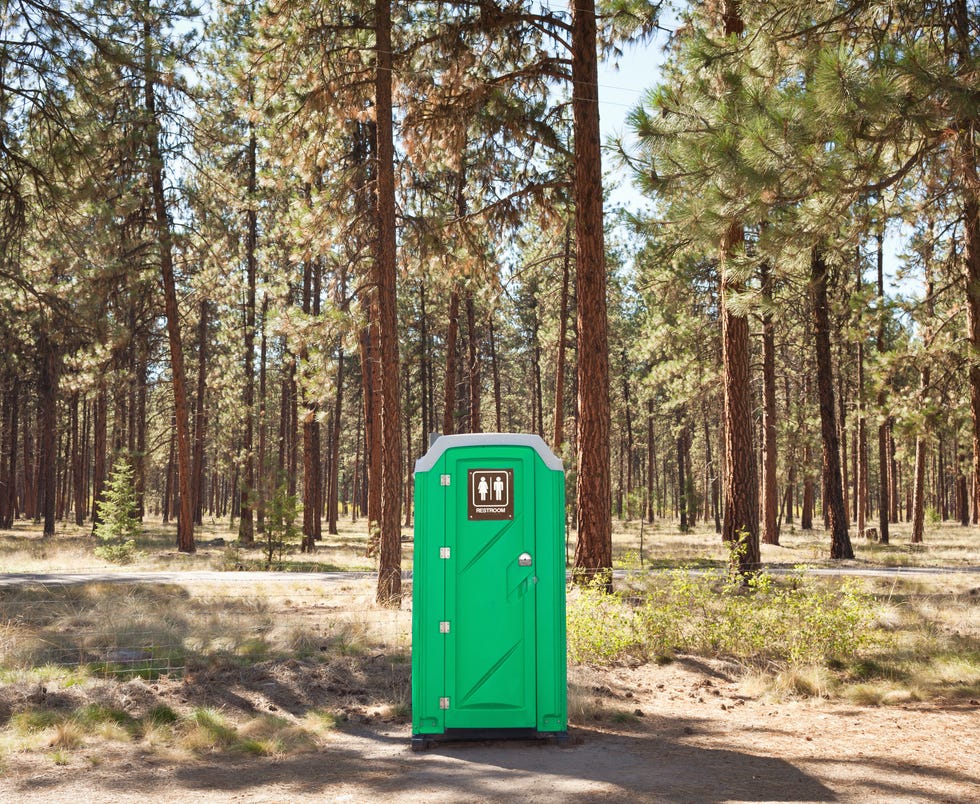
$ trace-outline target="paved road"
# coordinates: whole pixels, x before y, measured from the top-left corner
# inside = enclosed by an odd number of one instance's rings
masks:
[[[216,571],[142,571],[138,572],[87,571],[82,572],[16,573],[0,573],[0,588],[33,585],[61,586],[90,583],[191,584],[197,583],[242,584],[249,585],[287,583],[330,584],[359,579],[377,577],[374,572],[308,572]],[[804,572],[810,575],[842,577],[847,576],[889,578],[908,578],[956,575],[980,575],[980,566],[936,567],[851,567],[806,567]],[[661,570],[615,570],[614,577],[618,579],[657,572]],[[796,567],[769,566],[764,569],[772,575],[794,574],[798,571]],[[412,572],[402,572],[403,580],[411,580]],[[692,573],[709,573],[717,570],[699,569]]]

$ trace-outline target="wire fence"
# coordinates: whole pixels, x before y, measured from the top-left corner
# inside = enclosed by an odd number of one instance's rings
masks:
[[[0,677],[39,672],[47,675],[76,672],[108,677],[153,679],[165,675],[180,675],[193,668],[223,662],[240,665],[318,656],[408,653],[411,641],[410,586],[406,585],[402,609],[380,608],[373,603],[374,582],[369,574],[321,580],[306,575],[299,579],[271,575],[259,581],[227,573],[228,578],[215,580],[215,573],[194,579],[195,572],[176,580],[173,575],[133,583],[122,575],[113,578],[50,582],[31,580],[0,586]]]

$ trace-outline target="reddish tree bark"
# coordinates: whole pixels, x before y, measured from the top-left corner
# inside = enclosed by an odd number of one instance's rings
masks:
[[[194,422],[194,444],[192,474],[192,486],[194,519],[197,524],[203,524],[203,472],[205,453],[206,423],[205,403],[206,389],[207,339],[209,305],[207,300],[202,298],[199,306],[197,383]]]
[[[476,324],[475,303],[472,290],[468,290],[466,298],[467,337],[468,365],[467,369],[469,392],[469,431],[475,433],[482,432],[481,407],[481,376],[478,346],[478,336]]]
[[[344,369],[344,355],[342,338],[338,338],[337,345],[337,368],[335,381],[336,387],[330,437],[330,465],[328,481],[327,508],[328,532],[332,534],[338,534],[339,504],[340,440],[342,430],[341,426],[343,405]]]
[[[45,334],[41,334],[39,348],[40,364],[38,388],[39,413],[38,417],[40,442],[39,459],[39,491],[44,536],[53,536],[55,532],[56,510],[57,460],[57,396],[59,360],[57,345]]]
[[[836,424],[831,356],[829,307],[827,296],[828,271],[822,252],[814,247],[811,257],[811,299],[814,328],[814,344],[817,367],[817,386],[820,410],[824,475],[827,481],[825,504],[828,508],[831,534],[831,544],[830,557],[834,559],[852,559],[854,555],[848,533],[848,518],[844,507],[839,447]]]
[[[760,563],[759,544],[759,501],[754,438],[753,404],[751,390],[749,321],[746,315],[733,313],[727,297],[743,290],[744,284],[732,275],[729,265],[731,258],[743,240],[743,231],[740,225],[732,224],[723,239],[721,246],[722,359],[723,365],[725,456],[723,539],[727,542],[742,544],[737,552],[738,570],[743,573],[753,570]]]
[[[776,385],[775,366],[775,341],[773,317],[769,306],[763,311],[762,324],[763,376],[762,439],[762,540],[765,544],[779,545],[778,517],[777,461]],[[762,291],[765,301],[770,304],[772,300],[772,269],[767,261],[763,261],[760,267]]]
[[[16,492],[18,425],[19,381],[15,375],[11,380],[10,387],[3,393],[2,422],[3,448],[0,452],[0,529],[12,529],[16,511]]]
[[[399,394],[399,346],[396,299],[396,235],[392,93],[393,54],[391,34],[391,0],[375,0],[376,53],[375,90],[377,133],[377,247],[373,268],[378,303],[381,403],[381,439],[382,443],[379,572],[376,599],[380,605],[396,607],[401,603],[401,515],[402,457]]]
[[[562,279],[559,312],[555,382],[554,411],[553,420],[553,449],[556,454],[561,454],[562,447],[564,440],[564,396],[567,328],[571,251],[571,227],[566,224],[564,251],[562,263]]]
[[[160,124],[156,106],[155,67],[151,62],[153,49],[149,46],[152,39],[151,23],[148,19],[144,24],[144,39],[146,54],[144,88],[145,108],[147,116],[146,144],[149,157],[149,174],[154,210],[153,224],[158,246],[170,351],[177,447],[177,468],[179,496],[177,547],[180,552],[195,553],[191,484],[191,453],[184,359],[173,260],[173,245],[164,186],[163,159],[160,144]]]
[[[607,590],[612,587],[611,568],[610,425],[606,274],[598,98],[595,0],[577,0],[572,7],[572,51],[574,154],[575,158],[574,193],[577,254],[576,275],[578,357],[577,508],[578,537],[574,562],[576,580],[587,583],[600,575]]]
[[[454,284],[450,293],[448,315],[446,342],[446,366],[444,387],[443,435],[449,435],[455,433],[455,417],[457,373],[457,347],[459,308],[459,290]]]
[[[242,392],[242,450],[244,457],[240,493],[239,541],[246,546],[254,542],[255,457],[253,451],[254,416],[256,296],[258,230],[256,205],[257,167],[257,142],[254,125],[250,123],[247,153],[247,196],[245,252],[246,260],[246,291],[243,347],[244,382]]]

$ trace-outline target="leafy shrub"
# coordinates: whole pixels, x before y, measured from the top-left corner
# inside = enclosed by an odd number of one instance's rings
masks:
[[[605,579],[597,576],[597,580],[576,590],[569,598],[567,612],[568,655],[573,663],[607,664],[626,658],[629,654],[645,655],[642,634],[639,628],[640,622],[635,609],[619,594],[607,594],[604,590]]]
[[[862,592],[852,580],[824,585],[801,574],[781,583],[768,574],[753,575],[745,587],[736,576],[679,570],[655,576],[651,587],[645,591],[608,594],[589,586],[570,596],[568,611],[568,653],[573,662],[604,664],[634,657],[659,660],[679,651],[707,656],[723,656],[751,663],[773,663],[796,667],[849,657],[868,645],[873,638],[874,607],[870,596]]]

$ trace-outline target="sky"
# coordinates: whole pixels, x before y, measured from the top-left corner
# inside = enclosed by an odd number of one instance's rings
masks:
[[[604,143],[603,166],[608,178],[607,185],[612,186],[608,207],[623,206],[632,211],[637,211],[648,206],[649,202],[633,187],[631,178],[624,170],[616,167],[613,150],[609,143],[611,139],[624,138],[628,144],[630,137],[627,116],[640,102],[644,94],[660,81],[660,67],[664,58],[663,48],[666,42],[666,33],[660,32],[648,43],[626,48],[621,57],[600,61],[598,81],[601,135]],[[669,26],[671,21],[665,20],[664,25]]]

